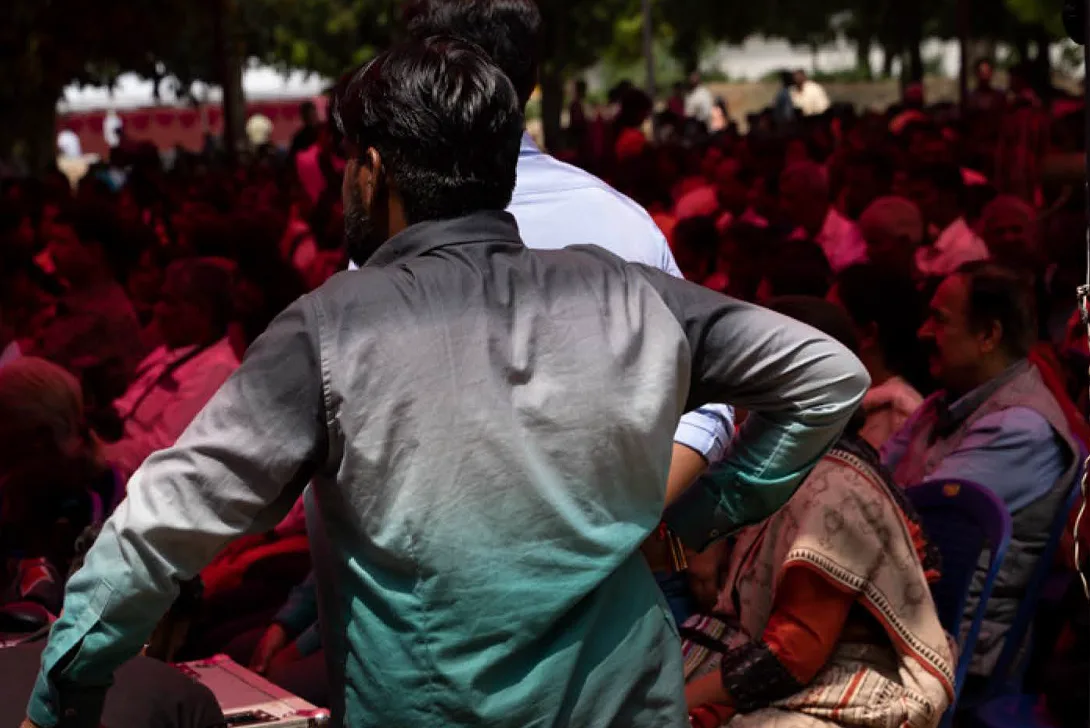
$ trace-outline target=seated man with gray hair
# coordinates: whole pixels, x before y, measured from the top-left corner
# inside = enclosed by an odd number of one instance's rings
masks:
[[[240,364],[226,336],[231,314],[231,268],[228,262],[211,258],[198,258],[175,262],[168,268],[160,298],[155,308],[155,321],[165,342],[140,363],[134,383],[113,405],[122,427],[121,439],[105,447],[107,459],[127,478],[154,452],[172,445],[202,408]]]

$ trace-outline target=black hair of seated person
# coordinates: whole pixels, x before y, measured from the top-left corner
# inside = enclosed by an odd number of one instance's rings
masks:
[[[717,261],[720,236],[714,218],[710,216],[695,216],[679,221],[674,228],[673,237],[676,257],[684,262],[683,272],[691,280],[700,282],[713,272]]]
[[[1032,279],[1023,272],[1010,269],[989,261],[975,261],[963,265],[953,274],[964,278],[967,289],[966,313],[968,326],[975,331],[985,331],[998,324],[1002,332],[1001,347],[1011,360],[1025,359],[1036,342],[1038,332],[1036,315],[1035,296]]]
[[[55,220],[55,224],[71,227],[81,245],[97,247],[102,253],[102,257],[116,281],[123,281],[127,276],[127,259],[122,244],[122,228],[120,220],[110,207],[96,202],[79,201],[62,206]]]
[[[832,270],[825,254],[819,245],[809,240],[789,240],[779,243],[766,259],[764,278],[768,282],[769,294],[773,297],[788,296],[804,296],[825,297],[832,282]]]
[[[520,109],[524,109],[537,85],[542,17],[535,0],[409,0],[403,12],[403,20],[411,36],[420,39],[436,36],[452,36],[480,47],[511,81],[518,95]]]
[[[511,82],[478,46],[450,37],[435,37],[396,45],[356,71],[337,100],[334,115],[347,141],[361,157],[371,147],[379,153],[388,183],[400,197],[407,223],[456,218],[479,211],[502,211],[509,205],[514,188],[518,155],[524,123],[520,101]]]
[[[838,341],[854,354],[858,354],[860,345],[852,320],[842,308],[822,298],[810,296],[782,296],[770,300],[765,307],[810,326]],[[849,435],[857,434],[867,419],[863,407],[858,407],[844,432]]]
[[[837,297],[859,330],[866,330],[873,325],[885,365],[890,371],[904,378],[920,392],[928,392],[934,390],[934,383],[930,376],[926,353],[915,336],[923,321],[925,302],[908,274],[872,263],[860,263],[842,270],[837,276]]]

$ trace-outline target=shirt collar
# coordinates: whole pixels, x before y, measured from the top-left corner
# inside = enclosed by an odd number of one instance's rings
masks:
[[[470,243],[497,242],[523,246],[514,216],[504,211],[480,211],[460,218],[423,222],[410,226],[387,241],[365,262],[365,267],[383,267],[397,264],[424,255],[433,250],[447,246]]]
[[[12,341],[0,351],[0,366],[10,363],[21,357],[21,349],[16,341]]]
[[[959,217],[944,229],[939,235],[933,244],[933,248],[938,251],[945,252],[953,249],[958,246],[962,242],[966,235],[971,235],[972,233],[963,217]]]
[[[847,222],[832,205],[830,207],[821,230],[818,232],[818,237],[824,239],[833,239],[837,238]]]
[[[1003,386],[1025,372],[1030,367],[1028,360],[1023,359],[1018,361],[996,377],[964,395],[951,404],[947,404],[945,394],[937,400],[939,420],[935,428],[935,435],[942,437],[948,435]]]
[[[520,156],[529,156],[542,154],[541,150],[536,143],[533,138],[529,133],[524,131],[520,145]]]

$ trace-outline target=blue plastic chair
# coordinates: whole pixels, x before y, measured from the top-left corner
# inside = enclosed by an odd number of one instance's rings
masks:
[[[932,593],[941,623],[946,631],[956,637],[962,634],[961,628],[971,585],[984,553],[988,553],[988,567],[977,607],[969,629],[959,644],[960,654],[955,674],[955,699],[940,725],[946,727],[952,724],[954,710],[965,680],[982,624],[985,609],[1011,538],[1012,524],[1007,507],[993,492],[978,484],[959,480],[943,480],[930,482],[906,489],[905,493],[919,515],[927,538],[938,548],[942,558],[942,575],[940,581],[932,586]]]
[[[1084,472],[1086,451],[1079,453],[1081,466],[1071,491],[1055,515],[1049,539],[1028,584],[1027,589],[989,682],[988,701],[973,711],[973,725],[983,728],[1045,728],[1051,725],[1040,709],[1038,696],[1020,693],[1029,656],[1019,664],[1014,665],[1035,617],[1041,598],[1048,590],[1047,586],[1052,576],[1058,548],[1071,511],[1077,504]]]
[[[1021,691],[1027,660],[1016,665],[1015,662],[1030,630],[1042,595],[1046,590],[1046,585],[1054,571],[1057,551],[1071,511],[1075,507],[1080,491],[1081,475],[1054,517],[1049,538],[1028,583],[1027,587],[989,682],[988,697],[1003,695]]]

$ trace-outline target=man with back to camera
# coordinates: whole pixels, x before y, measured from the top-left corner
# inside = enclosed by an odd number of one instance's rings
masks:
[[[563,162],[540,150],[530,135],[523,133],[519,152],[516,186],[507,211],[515,217],[523,243],[531,249],[553,249],[580,243],[597,245],[629,261],[645,264],[679,277],[684,277],[660,229],[643,208],[588,172]],[[537,52],[543,19],[535,0],[407,0],[402,18],[411,36],[420,39],[438,35],[454,36],[472,43],[483,49],[514,84],[523,113],[537,83],[539,61]],[[692,485],[711,463],[719,461],[734,432],[734,411],[726,404],[708,404],[682,416],[676,431],[669,480],[671,490],[682,490]],[[320,648],[315,629],[283,629],[283,624],[314,624],[313,579],[303,583],[267,630],[251,667],[264,672],[270,656],[288,646],[292,637],[304,636],[303,656]],[[684,520],[688,506],[681,504],[672,516]],[[348,268],[355,269],[359,254],[350,250],[353,261]],[[310,609],[296,610],[293,605],[309,605]],[[672,576],[661,574],[667,582]]]
[[[519,153],[516,185],[508,211],[516,218],[523,243],[531,249],[555,249],[574,244],[595,244],[630,262],[642,263],[678,277],[683,276],[661,231],[643,208],[590,173],[560,161],[539,149],[529,134],[523,132]],[[539,65],[538,48],[543,18],[534,0],[408,0],[403,18],[411,36],[421,39],[436,35],[454,36],[481,47],[514,84],[523,113],[536,85]],[[690,486],[707,466],[721,457],[733,433],[733,412],[728,405],[710,404],[683,415],[677,428],[670,478],[671,486],[680,489]]]
[[[311,515],[330,553],[318,573],[333,681],[334,725],[595,726],[680,727],[686,724],[678,634],[638,547],[660,522],[675,422],[684,408],[730,397],[751,413],[703,496],[712,500],[680,535],[700,547],[780,506],[843,428],[869,383],[861,364],[847,350],[811,328],[588,246],[537,253],[526,250],[507,208],[513,188],[523,119],[517,95],[505,75],[475,47],[454,39],[436,38],[397,46],[354,73],[334,108],[350,152],[344,184],[346,231],[365,268],[338,275],[281,314],[175,446],[152,456],[130,481],[128,497],[104,527],[81,570],[69,582],[63,615],[54,628],[29,708],[30,726],[95,726],[112,670],[141,645],[183,581],[195,575],[231,538],[269,528],[284,516],[310,480]]]

